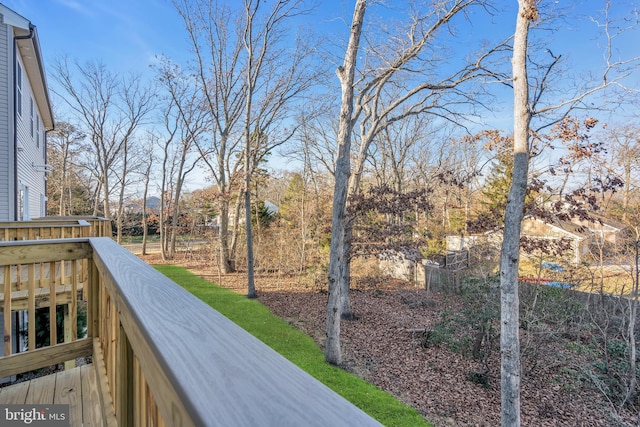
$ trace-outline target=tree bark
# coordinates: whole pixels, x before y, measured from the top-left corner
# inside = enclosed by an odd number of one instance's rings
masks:
[[[520,427],[520,383],[521,375],[519,329],[519,310],[518,277],[521,227],[527,187],[529,162],[529,129],[531,118],[527,69],[527,53],[529,24],[538,15],[533,0],[518,0],[519,5],[514,38],[512,63],[514,98],[514,134],[513,141],[514,163],[512,179],[507,202],[500,262],[501,308],[501,417],[503,427]]]
[[[143,229],[142,250],[142,255],[147,255],[148,226],[147,203],[148,193],[151,174],[151,169],[153,165],[154,156],[153,155],[153,145],[152,141],[149,148],[148,159],[147,157],[148,163],[146,167],[144,178],[143,200],[142,203],[142,225]]]
[[[254,267],[253,236],[251,218],[251,181],[252,167],[251,163],[252,159],[251,153],[252,149],[251,121],[252,117],[252,104],[254,93],[254,73],[258,76],[261,58],[256,59],[254,56],[253,41],[253,19],[258,10],[260,4],[259,0],[255,4],[251,1],[245,1],[246,14],[246,26],[244,32],[244,44],[247,52],[246,85],[245,124],[244,125],[244,196],[246,243],[247,259],[247,283],[248,287],[247,298],[257,298],[257,294],[255,288]],[[256,138],[260,139],[259,128],[256,134]],[[256,151],[260,145],[256,140]]]
[[[357,56],[367,2],[366,0],[357,0],[354,9],[349,42],[347,48],[343,65],[338,68],[337,75],[341,84],[341,100],[338,135],[338,153],[335,170],[335,180],[332,213],[332,228],[330,248],[330,260],[328,280],[327,329],[325,349],[325,358],[328,363],[337,365],[341,363],[340,332],[341,300],[341,281],[345,264],[345,231],[347,192],[349,181],[350,169],[351,136],[353,125],[352,119],[354,99],[354,84]]]

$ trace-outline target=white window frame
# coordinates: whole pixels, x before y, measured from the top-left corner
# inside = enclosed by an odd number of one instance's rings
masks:
[[[39,148],[40,148],[40,118],[38,114],[36,114],[36,147]]]
[[[33,97],[30,97],[30,133],[32,140],[34,136],[34,110],[34,102]]]
[[[22,115],[22,68],[19,62],[17,64],[16,76],[17,100],[17,115],[21,117]]]

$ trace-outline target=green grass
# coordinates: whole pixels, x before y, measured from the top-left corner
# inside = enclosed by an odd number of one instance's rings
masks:
[[[323,352],[310,337],[274,315],[257,300],[252,300],[208,282],[204,280],[182,267],[167,265],[153,266],[159,271],[240,326],[301,368],[371,416],[386,426],[410,427],[429,426],[431,425],[413,409],[371,384],[334,366],[325,363]]]
[[[140,236],[123,236],[122,241],[123,244],[138,244],[142,243],[143,239],[143,236],[139,235]],[[158,234],[147,235],[147,241],[148,243],[155,242],[159,242],[160,240],[160,235]],[[115,235],[114,238],[115,240]]]

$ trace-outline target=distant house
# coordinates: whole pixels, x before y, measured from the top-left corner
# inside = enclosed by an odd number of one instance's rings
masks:
[[[525,217],[522,224],[521,235],[530,239],[538,240],[551,241],[564,239],[570,241],[571,245],[571,249],[566,255],[569,261],[575,264],[580,263],[585,255],[589,253],[593,235],[589,229],[572,222],[562,221],[546,222],[540,219],[531,217]]]
[[[590,214],[593,219],[594,220],[588,221],[576,219],[573,222],[588,229],[593,235],[594,241],[598,243],[606,243],[617,244],[622,232],[628,227],[622,223],[603,216]]]
[[[0,221],[10,221],[25,220],[46,215],[46,175],[48,168],[46,154],[46,131],[54,128],[53,117],[36,27],[27,19],[0,3]]]
[[[594,234],[587,226],[583,226],[572,222],[562,221],[546,222],[540,219],[528,216],[523,219],[521,232],[521,236],[533,240],[542,241],[542,243],[564,240],[569,241],[571,248],[565,255],[568,259],[568,261],[576,264],[580,263],[585,255],[589,253],[590,247],[593,240]],[[482,235],[460,236],[446,236],[447,249],[452,251],[467,250],[481,242],[487,242],[493,245],[494,247],[499,248],[502,241],[502,229],[487,232]]]

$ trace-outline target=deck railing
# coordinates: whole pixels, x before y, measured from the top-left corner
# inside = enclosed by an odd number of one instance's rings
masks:
[[[370,426],[378,423],[229,320],[108,238],[0,242],[4,313],[26,308],[28,315],[28,351],[0,358],[0,377],[36,369],[90,354],[100,381],[101,399],[104,408],[111,409],[119,426],[165,425],[170,426],[243,425]],[[35,350],[34,309],[48,304],[54,314],[56,304],[68,304],[72,326],[79,307],[86,307],[87,317],[86,337],[71,327],[63,342],[56,344],[54,323],[49,326],[52,345]],[[57,289],[62,286],[69,287],[69,298],[60,299]],[[5,344],[13,332],[5,328]]]
[[[91,237],[112,237],[111,221],[107,219],[98,217],[44,217],[28,221],[0,222],[0,241],[31,240],[68,238]]]

